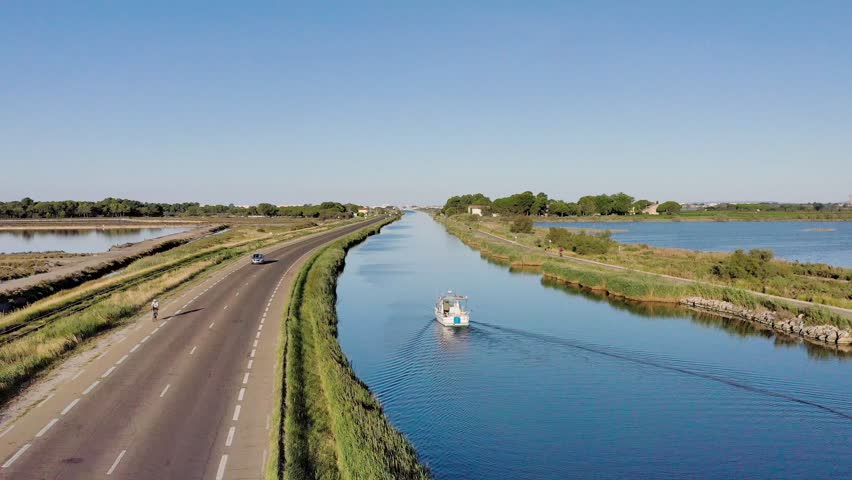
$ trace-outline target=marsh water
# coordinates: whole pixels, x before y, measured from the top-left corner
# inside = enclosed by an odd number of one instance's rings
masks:
[[[0,231],[0,253],[63,251],[70,253],[96,253],[109,250],[112,246],[127,243],[133,243],[185,231],[189,228],[139,228],[137,229],[64,229],[22,230]]]
[[[539,274],[516,272],[483,259],[423,213],[410,213],[351,250],[338,285],[339,339],[356,372],[381,401],[391,422],[407,436],[438,479],[663,478],[852,478],[852,359],[828,350],[781,338],[743,322],[694,313],[686,309],[615,302],[542,280]],[[470,296],[473,324],[467,328],[441,327],[432,316],[435,297],[449,288]]]
[[[816,222],[794,221],[750,222],[698,222],[642,221],[636,222],[537,222],[536,227],[561,227],[581,229],[614,229],[613,239],[625,243],[641,243],[655,246],[696,250],[729,252],[738,249],[771,248],[777,257],[793,261],[824,263],[845,267],[852,267],[852,222]]]

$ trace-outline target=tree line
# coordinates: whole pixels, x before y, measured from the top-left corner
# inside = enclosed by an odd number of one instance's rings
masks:
[[[574,216],[605,215],[627,215],[640,213],[653,202],[643,199],[637,200],[633,197],[622,192],[610,195],[605,194],[584,196],[573,202],[551,199],[543,192],[534,195],[531,191],[527,191],[492,200],[480,193],[454,196],[447,200],[442,210],[443,214],[452,215],[462,213],[466,213],[469,206],[474,205],[482,207],[485,213],[494,213],[502,215],[535,215]],[[679,203],[671,201],[658,204],[657,212],[671,214],[679,212],[681,207]]]
[[[202,205],[196,202],[168,203],[143,202],[129,199],[109,198],[98,201],[36,201],[28,197],[18,201],[0,202],[0,218],[31,219],[107,217],[159,217],[228,216],[275,216],[317,218],[338,218],[355,215],[362,206],[350,203],[324,202],[318,205],[308,205],[279,207],[269,203],[261,203],[255,206],[246,207],[231,205]]]

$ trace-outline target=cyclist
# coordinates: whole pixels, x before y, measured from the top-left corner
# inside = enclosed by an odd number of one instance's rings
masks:
[[[158,317],[159,303],[158,299],[154,298],[151,305],[152,308],[153,318],[155,321]]]

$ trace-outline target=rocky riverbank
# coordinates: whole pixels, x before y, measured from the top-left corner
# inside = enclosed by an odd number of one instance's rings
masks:
[[[852,346],[852,332],[830,325],[805,325],[803,315],[795,316],[785,312],[761,311],[747,308],[725,301],[708,299],[697,297],[688,297],[680,300],[681,304],[694,308],[752,321],[763,325],[785,334],[799,336],[811,341],[840,346]]]

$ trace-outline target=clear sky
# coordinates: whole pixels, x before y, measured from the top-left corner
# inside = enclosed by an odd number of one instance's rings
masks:
[[[439,203],[452,194],[480,191],[494,197],[528,189],[564,199],[621,191],[653,200],[729,200],[844,201],[852,191],[852,1],[571,2],[567,1],[325,2],[284,3],[155,1],[49,2],[0,2],[0,199],[89,199],[118,196],[154,201],[200,201],[206,203],[303,203],[328,199],[366,203]]]

